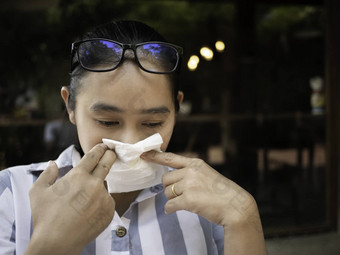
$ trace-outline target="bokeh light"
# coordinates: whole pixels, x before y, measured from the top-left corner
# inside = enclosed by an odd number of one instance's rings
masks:
[[[222,41],[218,41],[215,43],[215,47],[218,52],[223,52],[225,49],[225,43]]]
[[[199,57],[195,55],[192,55],[189,60],[187,65],[189,69],[189,70],[193,71],[196,70],[197,67],[199,62]]]
[[[200,53],[202,57],[208,61],[211,61],[213,58],[213,52],[210,48],[206,47],[202,47],[200,50]]]

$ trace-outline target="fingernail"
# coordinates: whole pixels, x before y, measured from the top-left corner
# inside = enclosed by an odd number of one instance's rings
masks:
[[[54,165],[54,163],[51,159],[50,162],[49,160],[47,166],[50,167]]]

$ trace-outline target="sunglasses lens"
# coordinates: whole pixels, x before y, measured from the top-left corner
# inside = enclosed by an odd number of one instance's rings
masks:
[[[170,45],[163,44],[157,43],[146,43],[148,44],[143,44],[137,47],[136,52],[138,60],[141,66],[145,69],[152,72],[171,72],[175,70],[177,66],[178,62],[178,54],[176,49]]]
[[[104,40],[93,40],[87,41],[79,45],[78,53],[79,61],[83,67],[93,70],[107,70],[115,68],[119,63],[121,61],[123,49],[120,45],[113,42],[108,41]]]

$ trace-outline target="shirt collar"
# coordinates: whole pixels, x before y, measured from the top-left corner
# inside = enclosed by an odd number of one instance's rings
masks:
[[[163,191],[163,186],[162,184],[158,184],[158,185],[148,188],[145,189],[141,191],[139,195],[137,196],[136,201],[137,202],[139,203],[140,202],[157,195],[159,193]]]
[[[76,150],[74,145],[71,145],[71,146],[64,150],[55,161],[59,169],[65,168],[68,167],[73,166],[73,158],[77,156],[75,155],[78,154],[80,158],[80,155],[78,151]],[[44,162],[40,163],[35,163],[30,165],[28,171],[29,172],[44,171],[47,167],[48,162]]]

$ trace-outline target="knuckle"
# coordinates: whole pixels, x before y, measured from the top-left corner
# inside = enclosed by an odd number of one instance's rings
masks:
[[[190,165],[194,167],[200,167],[204,165],[205,163],[202,159],[196,158],[194,158],[191,160],[191,164]]]
[[[169,200],[172,196],[173,198],[173,196],[172,192],[170,188],[166,188],[165,192],[164,193],[165,195]]]
[[[165,183],[167,178],[166,178],[164,174],[162,177],[162,183],[164,184]]]
[[[164,187],[168,185],[166,185],[167,183],[167,179],[163,174],[162,179],[162,183]]]
[[[188,178],[185,184],[185,185],[187,189],[192,189],[197,190],[195,189],[199,189],[202,187],[199,184],[199,183],[196,179],[192,178]]]
[[[75,167],[68,173],[73,180],[78,180],[82,179],[84,174],[83,175],[83,171],[81,171],[80,167],[76,166],[78,167]]]
[[[111,166],[111,165],[107,163],[99,162],[98,165],[99,168],[101,168],[107,172],[110,170]]]
[[[228,195],[232,188],[231,185],[231,183],[224,178],[219,175],[217,175],[215,179],[212,182],[211,187],[214,192],[219,195]]]
[[[187,171],[190,176],[194,175],[197,171],[198,169],[198,168],[194,166],[191,166],[187,168]]]
[[[162,181],[163,185],[167,186],[168,182],[169,182],[168,173],[164,174],[162,177]]]
[[[176,154],[172,153],[168,152],[170,153],[166,153],[165,158],[165,162],[170,163],[172,162],[175,156],[175,155]]]
[[[93,159],[97,158],[97,154],[96,151],[93,151],[89,152],[87,155],[86,153],[86,158],[88,158],[90,160],[95,160]]]
[[[96,146],[86,154],[85,153],[85,157],[89,159],[90,160],[99,160],[97,159],[101,157],[100,156],[104,154],[106,151],[103,146],[98,145]]]
[[[70,190],[70,184],[67,179],[62,178],[57,184],[58,185],[53,185],[52,187],[52,191],[58,196],[62,196],[67,194]]]

